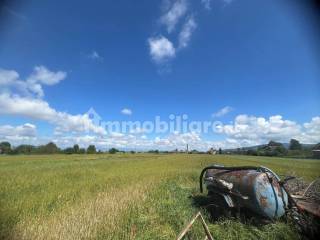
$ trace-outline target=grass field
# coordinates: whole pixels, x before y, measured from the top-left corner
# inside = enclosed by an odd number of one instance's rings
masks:
[[[194,205],[192,195],[199,194],[198,179],[201,169],[209,164],[216,163],[228,165],[263,165],[271,168],[279,174],[294,174],[303,177],[307,182],[319,176],[320,161],[261,157],[210,155],[195,155],[173,154],[169,155],[135,154],[120,154],[114,155],[102,154],[100,155],[68,155],[26,156],[0,156],[0,239],[174,239],[183,227],[199,209]],[[215,239],[297,239],[298,236],[291,226],[281,221],[276,223],[258,227],[240,223],[236,220],[223,220],[209,226]],[[201,235],[200,225],[195,225],[193,232],[197,236]]]

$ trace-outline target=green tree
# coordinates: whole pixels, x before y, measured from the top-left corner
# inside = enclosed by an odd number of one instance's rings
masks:
[[[7,154],[11,152],[11,144],[8,142],[1,142],[0,145],[0,151],[1,149],[0,153]]]
[[[95,145],[89,145],[87,149],[87,154],[95,154],[96,153],[96,149]]]
[[[110,150],[109,148],[109,152],[110,154],[114,154],[118,152],[119,152],[119,150],[115,148],[111,148]]]
[[[302,150],[302,146],[299,141],[295,139],[291,139],[290,142],[289,146],[289,150]]]
[[[64,153],[69,154],[73,154],[74,152],[74,148],[71,147],[67,147],[69,148],[64,149]]]
[[[14,149],[14,154],[30,154],[35,152],[36,147],[35,147],[31,145],[20,145]]]
[[[60,150],[55,143],[51,142],[49,142],[49,143],[43,146],[41,146],[39,147],[39,151],[42,153],[51,154],[58,153]]]
[[[287,149],[281,143],[273,141],[271,141],[266,145],[261,146],[258,148],[257,155],[262,156],[283,156],[287,154]]]
[[[223,149],[219,148],[218,153],[221,154],[222,154],[222,150]]]
[[[87,151],[83,148],[80,148],[79,150],[79,154],[85,154],[86,152]]]
[[[77,144],[76,143],[73,147],[74,153],[78,154],[80,149],[79,145]]]

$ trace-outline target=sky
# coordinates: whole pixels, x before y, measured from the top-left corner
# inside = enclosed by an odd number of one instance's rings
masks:
[[[22,144],[43,144],[52,141],[61,147],[67,147],[78,143],[82,148],[94,143],[99,149],[117,148],[142,150],[153,149],[184,149],[188,143],[191,149],[206,150],[212,147],[231,148],[264,144],[271,140],[285,142],[295,138],[304,143],[320,143],[320,38],[319,9],[309,1],[290,0],[157,0],[77,1],[73,0],[65,1],[0,1],[0,141],[9,141],[15,146]],[[151,131],[143,123],[153,121],[157,117],[166,122],[173,120],[169,117],[185,116],[188,122],[212,122],[213,130],[205,131],[195,128],[167,131]],[[137,121],[142,125],[128,131],[109,129],[103,124],[110,121],[123,122]],[[98,123],[92,117],[92,111],[100,117]]]

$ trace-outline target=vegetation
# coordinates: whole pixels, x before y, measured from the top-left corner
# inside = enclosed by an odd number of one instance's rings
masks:
[[[255,147],[239,148],[235,150],[222,150],[220,147],[217,151],[213,148],[210,148],[207,152],[199,151],[195,149],[188,152],[190,154],[226,154],[247,155],[258,156],[281,157],[308,158],[319,158],[319,156],[314,154],[313,150],[320,150],[320,143],[313,145],[303,146],[299,141],[295,139],[291,139],[289,144],[287,148],[282,143],[271,141],[268,144]],[[98,152],[94,145],[90,145],[87,149],[81,148],[76,143],[73,147],[69,147],[64,149],[59,149],[55,144],[51,142],[45,145],[40,146],[24,145],[20,145],[16,147],[12,147],[9,142],[0,142],[0,154],[8,154],[12,155],[23,154],[55,154],[59,153],[70,154],[88,154],[103,153],[100,149]],[[150,150],[147,152],[153,154],[166,153],[180,153],[184,154],[187,151],[176,149],[172,151],[160,151],[156,149],[154,150]],[[111,148],[105,152],[110,154],[125,153],[125,151],[121,151],[115,148]],[[135,153],[135,151],[130,150],[129,153]]]
[[[90,154],[95,154],[96,152],[96,147],[93,145],[89,145],[87,149],[87,153]]]
[[[303,146],[299,141],[295,139],[291,139],[289,145],[288,149],[281,143],[273,141],[271,141],[267,144],[256,147],[243,148],[239,148],[236,150],[224,151],[225,153],[246,155],[259,156],[280,157],[284,157],[307,158],[315,158],[313,151],[319,148],[320,144]]]
[[[119,152],[119,150],[115,148],[111,148],[109,151],[110,154],[114,154],[118,152]]]
[[[289,150],[302,150],[302,146],[299,141],[295,139],[291,139],[290,141]]]
[[[38,155],[0,156],[0,239],[174,239],[184,226],[199,209],[196,207],[195,200],[199,193],[198,178],[202,168],[213,163],[228,165],[261,165],[271,168],[279,174],[294,174],[302,177],[307,181],[311,181],[319,175],[320,162],[316,160],[308,160],[227,155],[187,154],[106,154],[71,155],[53,154],[51,155]],[[292,227],[284,222],[279,222],[259,227],[243,224],[236,220],[222,220],[208,226],[216,239],[297,239],[298,235]],[[196,224],[192,231],[195,235],[204,237],[200,226]]]

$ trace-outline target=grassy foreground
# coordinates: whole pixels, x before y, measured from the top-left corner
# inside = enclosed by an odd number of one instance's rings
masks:
[[[195,207],[191,196],[198,193],[198,179],[201,169],[209,164],[216,163],[228,165],[262,165],[270,168],[279,174],[293,174],[303,177],[307,182],[319,176],[320,161],[292,159],[240,156],[222,156],[173,154],[169,155],[135,154],[125,154],[113,155],[103,154],[101,155],[58,155],[36,156],[0,156],[0,239],[174,239],[183,227],[199,209]],[[279,222],[260,227],[256,227],[240,223],[236,220],[225,220],[209,226],[215,239],[297,239],[298,236],[291,227],[283,222]],[[200,226],[196,224],[193,230],[193,234],[203,239]]]

